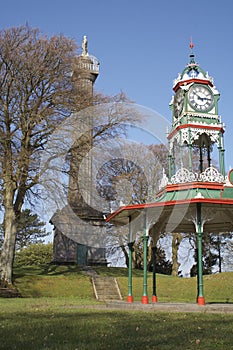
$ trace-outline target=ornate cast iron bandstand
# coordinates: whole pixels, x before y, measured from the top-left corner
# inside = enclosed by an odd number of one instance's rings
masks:
[[[147,244],[149,237],[153,240],[155,246],[160,234],[176,232],[185,233],[195,233],[198,259],[197,284],[197,302],[200,306],[205,304],[203,281],[202,242],[204,235],[208,233],[219,234],[233,231],[233,174],[231,170],[226,177],[224,159],[224,126],[218,113],[218,102],[220,94],[213,83],[213,79],[196,63],[192,49],[194,45],[190,45],[191,51],[189,62],[183,71],[174,82],[173,89],[174,93],[170,105],[172,113],[172,127],[167,137],[168,141],[168,155],[169,169],[168,174],[164,173],[155,202],[146,204],[123,206],[108,216],[107,221],[112,223],[129,225],[129,266],[128,289],[128,302],[133,302],[132,283],[132,260],[133,238],[135,230],[143,230],[144,254],[144,271],[142,303],[146,304],[149,302],[147,286]],[[157,302],[156,287],[156,271],[153,270],[153,279],[152,302]],[[212,160],[218,153],[218,165]]]

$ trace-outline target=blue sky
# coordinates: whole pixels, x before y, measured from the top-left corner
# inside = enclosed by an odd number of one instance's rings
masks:
[[[0,22],[0,29],[24,24],[28,22],[32,27],[36,27],[46,34],[50,35],[61,33],[75,39],[80,45],[84,34],[88,35],[89,52],[97,57],[100,62],[100,75],[96,83],[96,89],[106,94],[113,95],[122,90],[135,102],[155,110],[171,121],[169,105],[172,94],[172,82],[183,69],[189,60],[189,38],[193,36],[195,58],[202,68],[208,71],[215,81],[216,86],[221,94],[219,110],[226,125],[225,141],[227,170],[233,163],[233,142],[232,138],[233,122],[232,103],[233,91],[232,87],[233,77],[232,61],[233,55],[233,0],[212,1],[206,0],[185,1],[181,0],[143,0],[116,0],[65,0],[10,0],[6,1],[0,0],[1,9]]]

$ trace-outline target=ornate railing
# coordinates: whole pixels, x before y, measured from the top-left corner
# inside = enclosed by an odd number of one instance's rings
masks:
[[[165,187],[166,185],[171,184],[177,184],[188,183],[196,181],[203,182],[213,182],[222,183],[226,182],[224,177],[216,168],[212,167],[208,167],[204,172],[200,173],[201,174],[194,173],[185,168],[180,169],[172,176],[170,182],[165,172],[163,172],[163,176],[159,187],[161,189]]]
[[[171,183],[174,184],[190,182],[197,181],[198,177],[198,174],[190,172],[190,171],[184,168],[180,168],[176,173],[176,174],[171,177]]]
[[[208,167],[204,172],[200,174],[200,181],[207,182],[220,182],[220,183],[224,182],[224,177],[220,172],[219,174],[218,170],[213,167]]]

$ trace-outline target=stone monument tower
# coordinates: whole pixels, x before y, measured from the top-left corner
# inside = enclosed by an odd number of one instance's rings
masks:
[[[73,63],[72,72],[72,77],[74,84],[75,93],[79,96],[80,103],[77,107],[78,118],[76,118],[75,129],[79,131],[78,139],[75,138],[70,154],[70,173],[68,191],[68,201],[72,208],[77,207],[80,214],[80,209],[86,207],[86,202],[91,207],[91,189],[92,167],[92,160],[89,154],[93,145],[93,114],[90,107],[93,105],[93,89],[96,78],[97,79],[99,72],[99,63],[95,56],[89,55],[87,37],[84,36],[82,44],[82,54],[78,56]],[[83,203],[83,196],[85,199],[85,203]]]
[[[93,89],[95,81],[99,73],[99,63],[95,56],[89,55],[87,37],[84,35],[82,43],[82,53],[74,59],[72,70],[72,77],[74,84],[74,93],[78,95],[80,103],[77,107],[77,113],[75,119],[75,123],[72,127],[78,131],[78,135],[74,136],[69,156],[69,161],[70,167],[67,199],[68,205],[54,215],[51,221],[55,225],[54,236],[54,251],[53,262],[58,263],[76,263],[80,265],[106,265],[105,249],[100,238],[105,236],[106,224],[102,213],[94,209],[92,205],[92,161],[91,150],[93,146],[93,112],[92,108],[93,102]]]

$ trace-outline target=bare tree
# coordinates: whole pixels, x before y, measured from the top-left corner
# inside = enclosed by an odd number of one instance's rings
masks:
[[[115,157],[111,157],[110,161],[105,162],[99,170],[97,188],[100,195],[110,201],[112,209],[115,209],[122,205],[139,204],[153,202],[159,187],[163,172],[163,157],[161,153],[166,157],[165,146],[159,145],[147,146],[142,144],[132,143],[126,143],[121,145],[121,151],[119,155],[115,152]],[[116,257],[127,265],[128,263],[128,227],[111,226],[108,231],[107,249],[108,248],[109,255]],[[138,231],[140,224],[137,224],[137,220],[134,220],[134,233],[133,242],[135,240],[133,256],[133,266],[136,268],[141,268],[143,258],[142,255],[143,251],[142,246],[142,232]],[[149,254],[149,259],[151,259],[151,254]],[[157,253],[160,253],[159,248]],[[148,261],[148,266],[151,264]]]
[[[0,32],[0,169],[1,177],[0,184],[1,196],[3,200],[4,220],[4,240],[1,252],[0,263],[0,279],[10,284],[12,283],[12,267],[13,263],[18,220],[22,207],[27,196],[37,194],[32,190],[39,180],[39,164],[40,154],[49,137],[59,122],[70,114],[75,104],[71,97],[73,90],[70,77],[70,63],[75,54],[76,47],[73,41],[63,36],[54,36],[49,39],[41,34],[38,29],[33,29],[26,25],[21,27],[4,30]]]
[[[66,127],[75,129],[75,125],[70,126],[69,121],[70,116],[76,115],[73,119],[82,118],[82,114],[75,113],[92,105],[90,109],[93,113],[93,106],[104,104],[126,101],[126,97],[122,94],[112,98],[105,97],[101,95],[86,96],[76,87],[75,82],[77,75],[72,74],[76,60],[76,45],[73,41],[61,35],[49,38],[42,35],[38,29],[33,29],[26,25],[18,28],[12,28],[0,32],[0,198],[2,199],[4,231],[4,239],[1,250],[0,263],[0,281],[8,284],[12,284],[12,273],[17,232],[17,225],[23,205],[26,200],[39,199],[47,190],[42,191],[40,186],[46,182],[41,181],[46,171],[51,170],[47,179],[53,192],[52,186],[56,187],[59,179],[51,176],[59,171],[71,176],[69,167],[66,168],[64,164],[58,164],[57,157],[67,157],[67,143],[72,147],[72,142],[68,142],[61,132],[56,140],[56,133],[58,126],[65,123]],[[102,118],[100,112],[93,131],[93,136],[97,142],[113,136],[125,130],[124,123],[140,118],[129,112],[119,113],[110,113]],[[51,147],[46,148],[53,133],[55,141]],[[82,125],[82,119],[77,125]],[[82,135],[80,129],[78,135]]]

